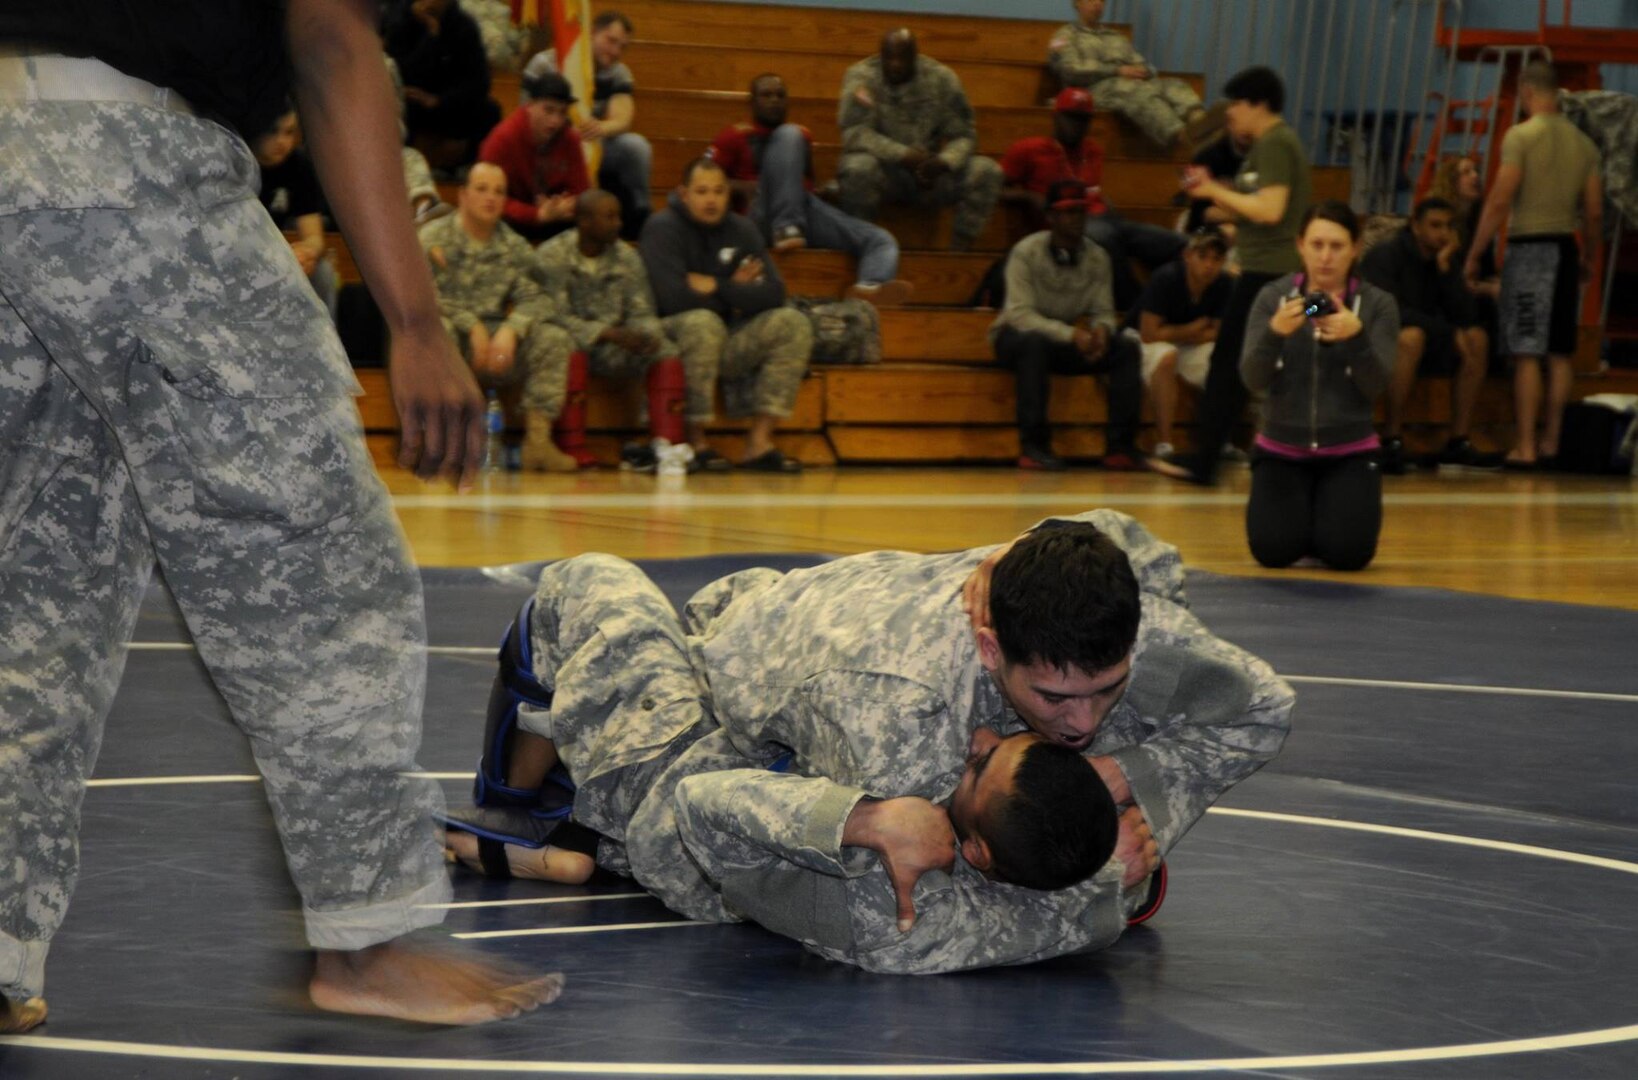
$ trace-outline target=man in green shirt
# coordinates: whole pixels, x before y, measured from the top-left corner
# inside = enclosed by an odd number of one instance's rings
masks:
[[[1463,270],[1469,282],[1478,279],[1479,258],[1505,224],[1509,229],[1500,300],[1502,347],[1514,359],[1517,442],[1505,461],[1508,467],[1528,469],[1557,454],[1562,415],[1572,383],[1572,355],[1576,352],[1580,280],[1592,277],[1598,264],[1603,195],[1599,153],[1593,141],[1561,114],[1556,76],[1552,64],[1539,60],[1526,66],[1519,83],[1522,106],[1531,118],[1511,128],[1503,138],[1500,163]],[[1543,357],[1548,363],[1547,410],[1539,440],[1535,429],[1541,405]],[[1584,248],[1575,238],[1578,216],[1583,227]]]
[[[1280,75],[1266,67],[1251,67],[1236,74],[1223,87],[1228,104],[1227,125],[1232,138],[1252,143],[1233,184],[1213,179],[1204,167],[1190,166],[1182,185],[1195,199],[1207,199],[1235,224],[1241,271],[1225,311],[1211,359],[1195,443],[1200,449],[1190,464],[1190,480],[1208,485],[1216,481],[1217,448],[1222,446],[1245,407],[1246,391],[1238,370],[1248,317],[1257,293],[1269,282],[1301,268],[1296,247],[1299,226],[1312,198],[1309,160],[1297,133],[1283,121],[1284,87]]]

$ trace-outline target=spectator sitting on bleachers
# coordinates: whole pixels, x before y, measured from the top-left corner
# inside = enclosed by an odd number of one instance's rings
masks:
[[[917,39],[909,29],[898,29],[882,37],[879,54],[852,65],[843,76],[839,115],[844,150],[838,169],[839,205],[855,217],[873,222],[883,202],[955,205],[951,249],[969,251],[994,209],[1003,177],[996,161],[976,153],[976,133],[973,111],[958,75],[934,59],[918,55]]]
[[[486,56],[492,70],[517,71],[522,58],[521,53],[528,40],[528,32],[514,21],[512,5],[508,0],[459,0],[463,8],[473,19],[479,29]]]
[[[405,184],[415,222],[418,225],[453,211],[453,207],[442,201],[428,163],[423,153],[412,146],[405,145],[402,150],[402,158]],[[407,138],[407,128],[402,119],[405,107],[404,86],[397,64],[391,57],[386,57],[385,62],[397,96],[400,114],[400,139]]]
[[[1203,390],[1217,333],[1234,281],[1223,272],[1228,249],[1227,241],[1218,230],[1206,229],[1191,236],[1181,260],[1158,269],[1149,279],[1130,321],[1135,324],[1142,343],[1141,371],[1154,409],[1158,439],[1155,456],[1169,461],[1175,451],[1172,443],[1179,379]]]
[[[578,126],[578,135],[585,141],[602,141],[602,156],[598,173],[598,186],[615,193],[621,203],[624,236],[629,240],[638,236],[650,210],[652,147],[646,138],[632,130],[635,117],[634,76],[622,59],[634,31],[632,21],[618,11],[603,11],[594,18],[590,37],[594,70],[593,101],[589,117]],[[534,55],[524,67],[525,77],[559,71],[555,50],[548,48]]]
[[[339,276],[325,240],[325,207],[316,172],[308,156],[299,148],[300,132],[296,111],[292,106],[274,121],[273,126],[254,140],[251,148],[260,168],[260,200],[280,230],[293,236],[289,244],[302,270],[334,322],[339,295]]]
[[[778,420],[791,414],[810,359],[813,329],[806,315],[785,305],[785,286],[767,252],[759,229],[748,219],[729,210],[730,190],[722,165],[703,156],[690,163],[666,209],[651,215],[642,232],[640,248],[665,332],[688,357],[697,347],[713,358],[730,415],[751,417],[741,468],[781,473],[801,471],[798,462],[783,455],[771,439]],[[691,415],[687,431],[698,463],[712,471],[729,467],[725,458],[709,446],[705,426],[708,415]]]
[[[1418,203],[1408,224],[1370,250],[1361,262],[1360,275],[1395,298],[1400,316],[1397,359],[1386,402],[1386,432],[1382,452],[1384,473],[1401,474],[1407,469],[1402,431],[1405,410],[1418,374],[1453,375],[1453,405],[1450,438],[1438,458],[1439,465],[1496,468],[1501,462],[1477,451],[1469,440],[1475,402],[1487,370],[1489,343],[1457,260],[1459,245],[1452,227],[1453,207],[1443,200],[1430,198]]]
[[[736,208],[748,214],[771,239],[771,250],[777,253],[809,246],[843,251],[857,260],[856,282],[847,295],[888,307],[903,303],[912,291],[910,284],[897,279],[900,246],[887,230],[844,213],[813,195],[811,136],[806,127],[788,122],[788,92],[784,79],[773,73],[755,78],[750,86],[752,121],[733,124],[719,132],[706,154],[723,165],[735,197]]]
[[[580,136],[568,125],[568,106],[576,101],[565,77],[550,71],[521,79],[522,104],[484,139],[479,152],[480,160],[500,166],[506,178],[505,222],[522,237],[533,242],[543,241],[573,226],[576,198],[590,187]]]
[[[1459,267],[1464,265],[1483,209],[1483,190],[1478,164],[1472,156],[1449,156],[1440,163],[1428,193],[1429,197],[1445,199],[1454,209],[1454,224],[1459,248],[1453,263]],[[1486,366],[1497,367],[1495,345],[1499,332],[1500,273],[1493,242],[1481,254],[1478,273],[1474,280],[1464,282],[1473,298],[1479,327],[1484,329],[1491,346]]]
[[[563,369],[574,346],[567,333],[547,320],[552,307],[540,285],[533,249],[500,219],[506,198],[506,178],[497,165],[482,162],[473,166],[459,195],[457,212],[422,226],[418,237],[431,265],[444,325],[484,388],[497,389],[521,382],[528,427],[522,458],[523,467],[531,470],[575,471],[580,463],[551,444],[549,414],[554,388],[560,401],[565,375]]]
[[[1072,179],[1083,184],[1087,193],[1087,236],[1111,257],[1114,301],[1119,310],[1129,310],[1141,290],[1129,260],[1135,257],[1151,271],[1175,260],[1184,248],[1185,238],[1175,231],[1125,219],[1114,210],[1102,193],[1103,147],[1088,135],[1094,107],[1090,94],[1081,88],[1065,88],[1054,99],[1053,135],[1024,138],[1011,144],[1000,164],[1006,182],[1002,197],[1025,206],[1033,232],[1045,226],[1045,193],[1054,182]]]
[[[1126,471],[1143,468],[1146,463],[1135,447],[1141,402],[1140,345],[1131,336],[1120,334],[1112,299],[1108,255],[1085,239],[1086,193],[1079,180],[1054,183],[1046,197],[1047,230],[1030,235],[1015,245],[1007,259],[1005,305],[988,332],[998,360],[1016,373],[1016,410],[1020,446],[1018,467],[1028,469],[1060,470],[1065,462],[1053,452],[1048,414],[1051,374],[1105,374],[1108,380],[1108,433],[1104,468]],[[1076,325],[1083,318],[1090,321],[1089,328]]]
[[[442,167],[458,166],[474,159],[479,141],[500,119],[500,109],[490,97],[490,68],[477,25],[455,0],[392,0],[383,17],[383,38],[386,51],[398,64],[403,80],[406,103],[405,120],[411,141],[427,135],[443,141],[438,163]]]
[[[1129,118],[1157,145],[1191,147],[1207,139],[1223,125],[1222,109],[1206,110],[1196,92],[1183,80],[1158,76],[1125,36],[1101,25],[1106,0],[1073,0],[1079,21],[1061,27],[1049,43],[1048,67],[1064,86],[1088,88],[1102,107]]]
[[[678,444],[685,440],[684,420],[702,423],[711,418],[717,358],[709,342],[697,334],[686,340],[683,349],[667,337],[657,314],[642,258],[621,238],[620,204],[614,194],[593,188],[578,196],[574,228],[539,246],[537,254],[544,289],[551,304],[551,321],[567,332],[573,347],[586,358],[548,364],[549,373],[568,372],[567,382],[552,387],[547,418],[560,421],[567,449],[581,443],[582,417],[565,424],[564,393],[577,394],[587,372],[574,370],[580,364],[588,365],[589,373],[611,378],[647,378],[650,434]],[[626,456],[637,468],[648,469],[655,465],[654,447],[645,444]]]

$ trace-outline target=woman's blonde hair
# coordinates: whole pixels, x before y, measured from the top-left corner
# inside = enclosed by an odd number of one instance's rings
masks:
[[[1463,161],[1474,161],[1471,157],[1460,155],[1451,155],[1440,161],[1426,197],[1443,199],[1461,210],[1466,210],[1465,201],[1459,194],[1458,172]]]

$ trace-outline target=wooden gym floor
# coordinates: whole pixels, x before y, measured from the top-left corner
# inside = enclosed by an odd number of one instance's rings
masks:
[[[596,549],[636,559],[758,552],[847,553],[886,548],[937,551],[989,543],[1014,535],[1046,515],[1107,505],[1131,513],[1180,548],[1189,567],[1235,575],[1339,580],[1361,584],[1439,587],[1502,596],[1638,609],[1638,485],[1627,479],[1546,475],[1417,473],[1387,479],[1385,524],[1377,560],[1361,574],[1337,574],[1319,570],[1265,571],[1246,551],[1243,524],[1249,470],[1227,467],[1223,486],[1208,492],[1147,475],[1106,474],[1089,468],[1046,477],[1004,468],[818,468],[793,478],[735,474],[661,479],[603,469],[574,476],[490,474],[475,494],[457,496],[449,486],[424,483],[385,460],[385,440],[371,440],[419,564],[427,566],[479,566],[556,558]]]

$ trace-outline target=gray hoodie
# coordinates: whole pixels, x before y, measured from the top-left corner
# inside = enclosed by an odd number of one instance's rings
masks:
[[[1268,325],[1282,301],[1302,294],[1299,275],[1293,273],[1268,284],[1259,292],[1251,311],[1240,366],[1243,381],[1251,391],[1268,393],[1261,433],[1277,443],[1315,449],[1358,441],[1373,434],[1374,401],[1387,386],[1395,364],[1400,321],[1397,304],[1390,294],[1368,283],[1358,282],[1352,294],[1352,307],[1363,324],[1362,332],[1345,341],[1327,345],[1316,340],[1310,323],[1282,339]]]

